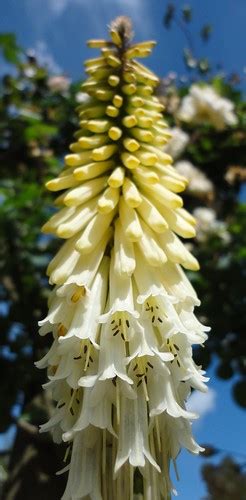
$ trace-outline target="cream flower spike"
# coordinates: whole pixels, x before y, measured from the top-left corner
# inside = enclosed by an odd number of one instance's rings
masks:
[[[51,334],[53,341],[50,350],[36,366],[49,369],[47,387],[56,403],[54,415],[40,430],[52,432],[55,442],[68,442],[64,471],[68,471],[68,483],[62,500],[84,499],[101,500],[132,500],[136,492],[136,479],[144,498],[150,500],[168,499],[174,491],[169,473],[170,461],[175,461],[182,446],[196,454],[201,450],[192,437],[190,421],[198,416],[186,410],[186,400],[192,389],[206,390],[204,372],[192,360],[192,344],[204,344],[208,329],[195,318],[194,309],[200,302],[182,267],[196,271],[200,266],[180,239],[195,236],[195,219],[185,210],[179,193],[185,189],[188,181],[172,167],[172,159],[163,149],[170,136],[163,114],[163,107],[153,93],[159,81],[155,74],[137,60],[150,54],[155,42],[149,41],[129,45],[132,33],[130,20],[120,17],[110,25],[111,40],[90,40],[87,45],[100,50],[100,56],[84,62],[88,77],[80,89],[90,97],[77,107],[80,127],[65,159],[65,166],[57,178],[46,182],[47,190],[62,192],[55,202],[58,210],[43,227],[44,232],[53,234],[65,240],[57,254],[49,264],[47,273],[54,288],[50,296],[48,315],[40,323],[40,335]]]

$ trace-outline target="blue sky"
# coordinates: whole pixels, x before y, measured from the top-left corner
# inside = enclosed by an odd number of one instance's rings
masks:
[[[158,44],[148,63],[161,77],[171,71],[177,71],[180,75],[184,73],[184,65],[182,59],[182,50],[186,42],[184,34],[176,28],[166,31],[163,26],[162,21],[167,0],[10,0],[2,3],[1,10],[0,31],[14,31],[21,45],[27,48],[35,48],[42,58],[46,55],[54,69],[63,71],[74,79],[80,78],[82,74],[82,62],[85,57],[91,57],[91,50],[86,48],[86,39],[105,36],[107,26],[114,17],[121,14],[126,14],[131,16],[134,22],[135,35],[137,39],[153,38],[157,40]],[[190,0],[188,3],[193,7],[193,20],[191,29],[197,56],[207,56],[215,63],[223,63],[228,72],[238,71],[242,74],[245,63],[244,37],[246,16],[246,0]],[[214,27],[214,32],[210,41],[205,45],[200,41],[199,34],[201,26],[206,23],[211,23]],[[173,0],[178,9],[186,2],[179,0]]]
[[[182,76],[185,72],[182,56],[182,50],[186,42],[182,32],[174,28],[170,31],[166,31],[161,23],[167,1],[163,0],[8,0],[1,5],[0,31],[16,32],[18,42],[25,48],[35,48],[41,60],[46,61],[55,72],[64,72],[73,79],[79,79],[83,76],[82,61],[93,53],[85,46],[88,38],[102,37],[106,35],[106,26],[116,15],[127,14],[133,18],[136,39],[142,40],[146,38],[157,39],[158,45],[148,62],[149,66],[161,76],[173,70]],[[227,72],[237,71],[242,74],[245,63],[245,54],[244,45],[246,14],[246,0],[190,0],[194,18],[191,31],[198,56],[207,56],[215,63],[223,63]],[[198,443],[209,443],[219,447],[246,453],[243,445],[242,436],[245,425],[245,412],[233,404],[231,396],[231,383],[220,381],[213,376],[213,369],[210,370],[211,379],[208,395],[205,399],[194,395],[192,405],[198,405],[203,417],[193,427]],[[184,452],[177,461],[181,478],[178,488],[180,500],[200,500],[205,494],[205,488],[200,477],[200,468],[206,459],[194,457]],[[214,27],[214,33],[207,45],[202,44],[198,35],[202,25],[210,22]],[[180,0],[175,0],[175,4],[180,7],[185,3]],[[0,439],[0,447],[6,446],[6,439]]]
[[[201,417],[193,425],[193,432],[198,443],[201,444],[211,444],[215,447],[239,453],[231,455],[239,463],[245,463],[246,459],[245,437],[245,411],[233,403],[231,394],[232,382],[226,382],[215,378],[213,365],[207,375],[211,377],[208,385],[209,389],[208,393],[204,395],[200,393],[193,393],[190,399],[190,405],[192,409],[197,410]],[[182,452],[177,462],[180,476],[180,481],[175,483],[179,494],[177,500],[201,500],[205,497],[206,491],[205,485],[201,479],[200,469],[202,465],[210,462],[217,463],[226,453],[220,454],[210,458],[203,458],[192,455],[187,452]]]

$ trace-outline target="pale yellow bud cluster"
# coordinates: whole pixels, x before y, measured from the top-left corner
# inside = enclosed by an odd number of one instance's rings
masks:
[[[53,233],[62,238],[73,238],[74,251],[84,254],[93,250],[110,226],[120,228],[118,232],[131,250],[128,276],[135,271],[134,254],[136,247],[141,250],[151,266],[159,266],[168,259],[189,269],[198,269],[198,263],[176,235],[186,238],[195,237],[195,221],[182,207],[182,198],[177,194],[186,188],[187,182],[183,176],[178,174],[172,164],[172,158],[162,150],[171,136],[162,115],[163,107],[154,95],[154,90],[159,81],[152,71],[135,60],[136,57],[147,57],[156,43],[151,41],[128,46],[116,30],[111,29],[112,41],[92,40],[87,43],[91,47],[101,49],[101,56],[85,61],[85,68],[88,78],[82,85],[81,90],[89,94],[90,100],[78,107],[80,129],[75,135],[77,141],[70,145],[71,153],[65,157],[65,168],[56,179],[47,182],[46,187],[52,191],[63,190],[63,194],[57,199],[57,204],[65,206],[43,226],[43,231]],[[125,274],[127,267],[116,250],[115,267],[118,273]]]

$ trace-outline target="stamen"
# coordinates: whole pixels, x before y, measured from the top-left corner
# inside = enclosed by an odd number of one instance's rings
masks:
[[[158,417],[155,417],[155,428],[157,440],[158,448],[159,452],[161,452],[161,444],[160,431]]]
[[[63,462],[66,462],[68,458],[69,454],[71,450],[71,445],[69,445],[66,450],[64,457]]]
[[[120,422],[120,396],[119,389],[119,385],[116,381],[116,416],[118,426]]]
[[[175,459],[173,459],[173,463],[176,477],[177,481],[178,481],[180,480],[178,471],[177,464]]]
[[[88,350],[87,348],[87,353],[85,362],[84,371],[86,371],[88,367],[90,358],[91,345],[90,344]]]
[[[145,396],[146,401],[148,402],[149,400],[148,392],[147,387],[147,378],[146,376],[141,379],[143,382],[143,388]]]
[[[106,431],[107,430],[103,429],[103,444],[102,449],[103,447],[102,452],[102,470],[103,474],[105,474],[106,468]],[[105,497],[106,499],[106,496]]]
[[[57,331],[58,337],[63,336],[65,336],[67,332],[67,330],[63,324],[60,324]]]
[[[130,490],[130,495],[129,500],[133,500],[134,496],[134,470],[132,466],[129,467],[130,471],[129,469],[130,475],[130,486],[129,484]]]
[[[71,300],[73,303],[77,303],[79,300],[81,298],[85,296],[86,290],[84,286],[80,286],[82,287],[78,287],[78,288],[73,294],[71,298]]]

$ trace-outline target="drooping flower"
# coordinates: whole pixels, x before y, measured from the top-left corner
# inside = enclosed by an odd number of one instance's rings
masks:
[[[198,270],[199,264],[179,238],[192,238],[195,234],[195,220],[183,207],[182,198],[177,194],[185,189],[187,180],[172,167],[172,158],[162,150],[170,135],[162,115],[163,107],[153,93],[159,78],[134,58],[149,56],[154,45],[152,41],[130,45],[130,22],[124,18],[118,18],[110,27],[111,40],[91,40],[88,46],[101,49],[100,57],[84,62],[89,77],[81,88],[90,98],[78,106],[80,127],[70,148],[71,153],[65,157],[65,167],[57,178],[46,183],[49,190],[62,192],[56,200],[57,212],[42,229],[66,240],[48,266],[49,281],[54,287],[50,295],[48,316],[40,322],[40,335],[52,334],[53,342],[49,351],[36,365],[48,369],[48,381],[46,385],[56,403],[54,414],[41,430],[51,430],[55,442],[68,442],[65,468],[69,473],[63,500],[83,498],[129,500],[133,498],[137,473],[145,499],[167,499],[173,488],[169,473],[169,461],[175,461],[182,446],[195,454],[201,450],[191,435],[191,420],[197,416],[187,410],[185,402],[192,389],[206,390],[204,372],[192,359],[192,344],[204,344],[208,329],[195,318],[194,309],[200,302],[183,269]]]
[[[177,113],[177,117],[182,121],[189,123],[209,123],[214,126],[218,130],[224,130],[228,126],[236,125],[238,121],[234,110],[234,106],[233,102],[226,98],[221,97],[212,86],[207,85],[201,86],[195,84],[191,86],[188,95],[183,98],[181,105]]]

